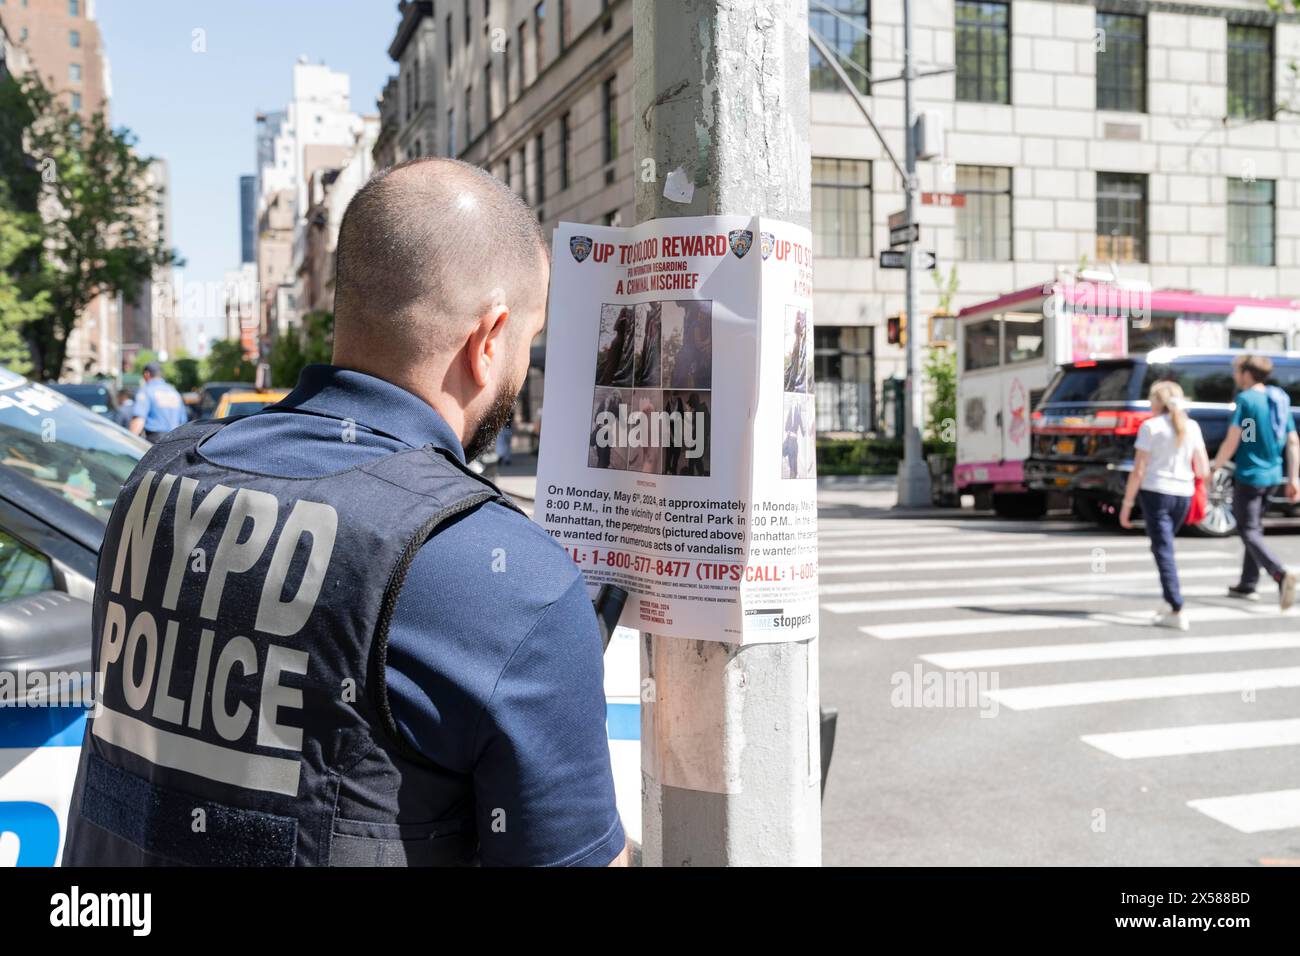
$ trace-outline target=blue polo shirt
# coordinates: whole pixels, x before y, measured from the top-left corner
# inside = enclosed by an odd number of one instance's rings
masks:
[[[398,727],[412,745],[435,764],[471,779],[484,865],[608,865],[624,847],[625,838],[616,807],[605,725],[602,643],[583,577],[564,550],[538,525],[499,504],[492,502],[455,519],[435,534],[414,559],[390,623],[387,674],[390,703]],[[411,393],[375,377],[331,366],[306,367],[295,390],[278,404],[227,426],[203,444],[204,457],[219,464],[288,478],[328,475],[392,453],[432,444],[465,458],[457,436],[434,409]]]
[[[152,379],[139,387],[134,398],[132,411],[133,417],[143,418],[145,432],[169,432],[186,423],[188,419],[182,398],[174,387],[161,379]]]

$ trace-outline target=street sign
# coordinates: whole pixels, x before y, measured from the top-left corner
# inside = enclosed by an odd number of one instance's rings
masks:
[[[891,247],[913,243],[919,241],[919,224],[914,223],[905,223],[899,226],[890,226],[890,243]]]
[[[879,264],[881,269],[906,269],[906,250],[881,250]],[[937,258],[935,252],[929,251],[917,252],[916,268],[922,271],[932,271],[936,266]]]
[[[943,208],[964,208],[966,204],[966,198],[965,194],[934,192],[922,192],[921,197],[921,205],[935,206]]]

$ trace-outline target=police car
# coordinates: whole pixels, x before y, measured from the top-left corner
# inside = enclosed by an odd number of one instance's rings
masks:
[[[97,556],[106,520],[121,486],[149,444],[58,392],[0,368],[0,865],[52,865],[58,860],[85,719],[85,700],[90,688],[90,612]]]

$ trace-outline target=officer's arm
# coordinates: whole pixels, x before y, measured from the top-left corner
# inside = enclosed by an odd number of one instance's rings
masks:
[[[144,432],[145,418],[149,410],[149,395],[142,387],[137,394],[132,405],[132,418],[128,427],[131,432],[136,435],[140,435]]]
[[[631,867],[631,846],[630,841],[624,843],[624,848],[615,859],[608,864],[609,867]]]
[[[539,616],[504,667],[478,724],[474,773],[482,862],[486,865],[531,866],[595,866],[626,865],[627,847],[615,800],[606,723],[606,703],[603,684],[602,642],[592,605],[581,577],[574,574],[572,585]]]

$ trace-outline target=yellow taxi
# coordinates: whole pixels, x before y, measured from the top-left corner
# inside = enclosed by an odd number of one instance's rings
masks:
[[[222,395],[212,417],[218,419],[234,416],[242,416],[254,414],[266,407],[277,403],[289,394],[290,389],[259,389],[243,391],[235,390],[228,391]]]

